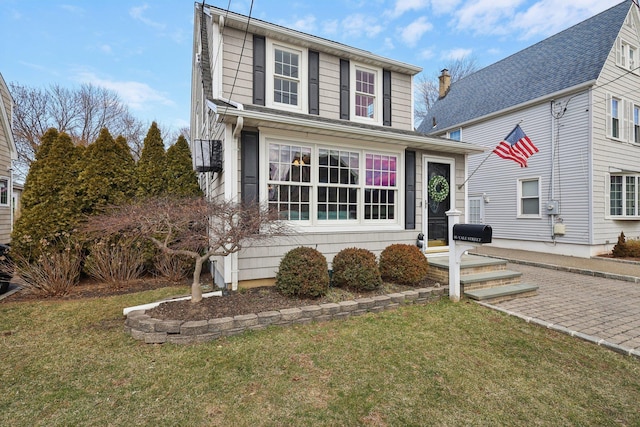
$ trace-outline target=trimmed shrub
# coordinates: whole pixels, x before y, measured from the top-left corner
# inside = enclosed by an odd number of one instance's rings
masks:
[[[382,286],[382,279],[377,264],[375,255],[369,250],[357,248],[348,248],[340,251],[333,259],[333,283],[339,287],[343,287],[355,290],[372,290]]]
[[[306,247],[298,247],[287,252],[280,262],[275,284],[277,291],[284,295],[306,298],[307,297],[316,298],[325,294],[328,290],[329,284],[328,265],[325,257],[318,251],[312,248]]]
[[[624,232],[621,232],[618,238],[617,243],[613,248],[612,252],[612,256],[615,257],[625,257],[629,256],[628,251],[627,244]]]
[[[425,278],[428,270],[428,261],[424,255],[417,246],[406,244],[393,244],[384,249],[381,254],[379,266],[382,279],[397,284],[402,285],[415,286]]]

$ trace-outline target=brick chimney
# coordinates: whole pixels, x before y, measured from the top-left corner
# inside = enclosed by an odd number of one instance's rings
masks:
[[[449,73],[448,69],[443,69],[440,76],[439,77],[439,98],[444,98],[447,94],[449,90],[451,83],[451,77]]]

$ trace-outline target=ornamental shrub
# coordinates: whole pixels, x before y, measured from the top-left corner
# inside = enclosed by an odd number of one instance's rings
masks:
[[[628,255],[628,251],[627,244],[624,232],[621,232],[618,238],[617,243],[613,248],[612,252],[612,256],[615,257],[627,257]]]
[[[355,290],[372,290],[382,286],[382,281],[375,255],[369,250],[357,248],[348,248],[340,251],[333,259],[333,283],[339,287],[343,287]]]
[[[316,298],[324,295],[328,290],[329,284],[328,265],[325,257],[318,251],[309,247],[298,247],[287,252],[280,262],[275,284],[277,291],[284,295],[288,296],[306,298]]]
[[[417,246],[406,244],[393,244],[384,249],[381,253],[379,267],[382,279],[394,283],[401,285],[415,286],[425,278],[428,271],[428,261],[424,255]]]

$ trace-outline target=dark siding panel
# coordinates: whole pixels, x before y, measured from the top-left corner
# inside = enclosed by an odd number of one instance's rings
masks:
[[[309,107],[309,114],[315,115],[319,115],[319,52],[309,51]]]
[[[257,105],[265,105],[265,94],[266,62],[266,48],[265,37],[254,35],[253,40],[253,46],[254,50],[253,59],[253,103]]]
[[[391,71],[387,70],[383,70],[383,126],[392,126],[391,119],[392,108],[391,101]]]
[[[349,80],[350,72],[350,64],[348,60],[341,59],[340,62],[340,119],[346,120],[350,120],[350,107],[349,103],[350,95],[350,84]]]
[[[405,229],[416,229],[416,155],[415,151],[405,151]]]
[[[259,136],[258,132],[245,132],[243,131],[241,135],[241,202],[244,204],[251,204],[259,201]]]

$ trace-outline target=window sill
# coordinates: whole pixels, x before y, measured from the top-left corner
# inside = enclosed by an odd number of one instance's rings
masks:
[[[616,221],[640,221],[640,216],[609,216],[608,219]]]

